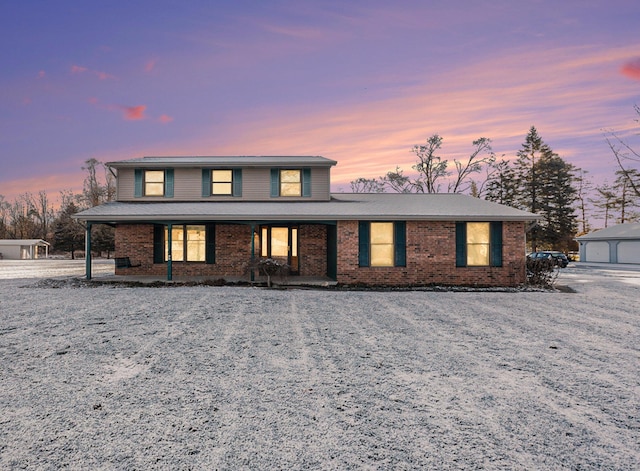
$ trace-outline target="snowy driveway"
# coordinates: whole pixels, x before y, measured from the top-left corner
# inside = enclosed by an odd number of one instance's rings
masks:
[[[97,288],[38,288],[35,279],[0,279],[0,469],[593,469],[640,469],[640,315],[637,271],[618,276],[589,268],[568,268],[557,283],[572,286],[578,293],[408,292],[349,292],[295,289],[281,290],[235,287]]]

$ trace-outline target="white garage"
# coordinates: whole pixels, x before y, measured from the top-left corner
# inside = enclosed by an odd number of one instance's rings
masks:
[[[640,223],[632,223],[628,224],[622,224],[592,232],[592,233],[576,238],[579,243],[580,257],[580,261],[591,262],[618,263],[640,263]]]
[[[30,259],[47,258],[50,245],[49,243],[41,239],[2,239],[0,242],[0,259],[6,259],[19,260]]]

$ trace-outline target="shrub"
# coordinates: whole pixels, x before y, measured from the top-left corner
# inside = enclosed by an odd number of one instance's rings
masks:
[[[531,285],[545,288],[552,287],[557,278],[558,274],[554,260],[551,258],[531,258],[527,257],[526,262],[527,283]]]
[[[267,286],[271,288],[271,280],[273,276],[279,276],[281,279],[287,276],[290,268],[288,264],[279,260],[270,258],[261,258],[253,261],[248,266],[249,270],[256,270],[260,274],[267,277]]]

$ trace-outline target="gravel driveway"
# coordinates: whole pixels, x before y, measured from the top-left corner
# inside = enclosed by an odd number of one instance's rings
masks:
[[[569,266],[557,281],[574,289],[575,293],[525,292],[376,292],[234,287],[88,288],[48,288],[35,277],[0,278],[0,469],[539,469],[640,469],[640,321],[638,272],[616,273]]]

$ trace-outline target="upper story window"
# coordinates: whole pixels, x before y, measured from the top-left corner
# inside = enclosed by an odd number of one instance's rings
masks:
[[[280,196],[301,196],[302,191],[301,170],[280,170]]]
[[[238,168],[232,169],[202,169],[202,197],[217,196],[242,196],[242,169]]]
[[[134,197],[141,197],[145,196],[155,197],[163,197],[172,198],[174,186],[174,173],[173,169],[135,169],[134,174]]]
[[[271,197],[311,197],[311,168],[293,169],[285,169],[271,168]]]
[[[456,266],[460,267],[487,266],[502,266],[502,222],[497,221],[495,222],[460,222],[456,223]]]
[[[233,187],[233,174],[232,170],[212,170],[211,175],[212,175],[211,180],[212,180],[211,193],[213,195],[232,195]]]
[[[165,184],[165,174],[164,170],[144,170],[144,196],[164,196]]]

